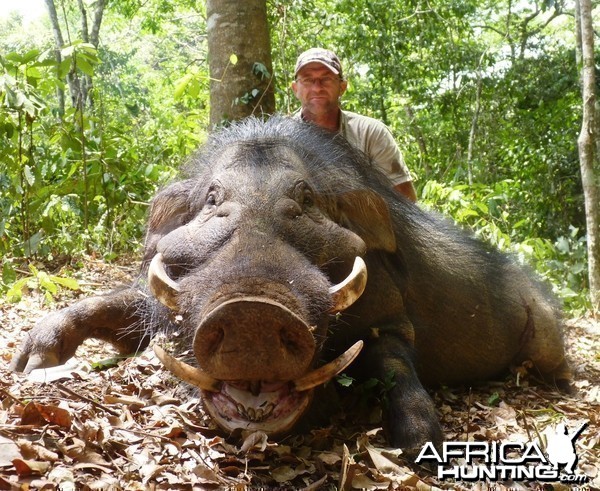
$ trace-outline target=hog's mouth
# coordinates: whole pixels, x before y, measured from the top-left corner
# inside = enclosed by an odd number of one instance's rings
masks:
[[[205,408],[217,425],[227,432],[231,432],[239,428],[254,431],[262,430],[269,434],[278,434],[291,429],[305,411],[311,401],[314,388],[325,383],[343,371],[359,354],[363,346],[363,341],[358,341],[336,359],[292,381],[223,381],[214,379],[197,367],[191,366],[172,356],[156,343],[153,350],[165,367],[178,378],[201,389],[202,397]]]
[[[250,383],[231,382],[222,384],[221,392],[203,392],[203,399],[204,405],[214,421],[222,428],[228,432],[238,428],[254,431],[261,430],[271,434],[281,432],[291,428],[303,413],[310,402],[312,391],[299,392],[294,390],[289,383],[260,383],[262,389],[255,395],[249,388]]]

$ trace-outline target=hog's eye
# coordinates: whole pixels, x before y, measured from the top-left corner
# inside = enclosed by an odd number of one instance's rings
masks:
[[[314,205],[314,197],[311,191],[307,189],[304,194],[302,204],[304,208],[311,207]]]
[[[205,216],[211,216],[216,213],[218,209],[222,206],[225,198],[225,189],[219,182],[215,182],[211,184],[206,193],[204,200],[202,211]]]
[[[216,190],[212,190],[207,194],[204,206],[205,211],[213,211],[214,209],[218,204],[220,199],[219,198],[219,194]]]
[[[304,182],[301,182],[296,185],[294,192],[296,202],[304,209],[314,206],[314,195],[311,188]]]

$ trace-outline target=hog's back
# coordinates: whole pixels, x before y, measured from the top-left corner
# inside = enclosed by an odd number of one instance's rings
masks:
[[[549,379],[569,379],[570,375],[565,360],[561,317],[553,297],[526,268],[518,264],[510,257],[485,245],[456,228],[445,223],[426,222],[418,234],[419,240],[404,240],[402,253],[408,266],[408,285],[405,302],[407,315],[414,327],[417,370],[422,381],[427,384],[458,384],[490,379],[527,360],[532,361],[539,373]],[[431,230],[431,224],[439,228]]]

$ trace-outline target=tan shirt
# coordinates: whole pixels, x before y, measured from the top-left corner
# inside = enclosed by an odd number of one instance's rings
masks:
[[[387,175],[394,185],[412,181],[412,177],[405,163],[402,155],[389,128],[381,122],[375,119],[348,111],[341,111],[340,133],[353,145],[369,156],[375,165]]]
[[[341,119],[339,133],[345,137],[351,144],[369,156],[373,162],[392,182],[394,186],[405,182],[412,181],[412,177],[405,163],[402,155],[389,128],[381,122],[372,118],[348,111],[341,111]],[[293,114],[294,118],[301,119],[301,109]]]

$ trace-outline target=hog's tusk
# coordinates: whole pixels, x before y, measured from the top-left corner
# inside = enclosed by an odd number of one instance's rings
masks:
[[[179,284],[170,278],[165,270],[163,259],[161,253],[157,253],[153,258],[150,264],[148,272],[148,284],[153,295],[165,306],[174,311],[179,311],[179,306],[177,300],[177,295],[180,290]]]
[[[294,381],[293,384],[294,389],[299,392],[311,389],[328,381],[341,372],[352,363],[363,347],[363,341],[359,340],[341,355],[336,359],[309,373]]]
[[[339,284],[330,287],[329,292],[333,298],[333,305],[329,312],[339,312],[344,310],[351,306],[363,293],[367,282],[367,270],[365,262],[361,257],[356,256],[352,271],[348,277]]]
[[[195,386],[206,391],[213,392],[219,392],[221,387],[221,382],[211,377],[200,369],[187,364],[173,357],[157,344],[154,344],[153,349],[158,359],[162,362],[166,369],[178,378]]]

